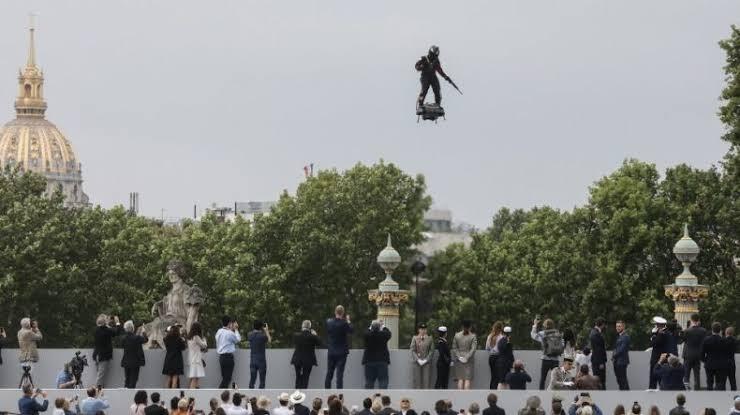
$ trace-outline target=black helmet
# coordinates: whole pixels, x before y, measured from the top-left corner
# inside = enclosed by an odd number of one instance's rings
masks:
[[[435,45],[432,45],[429,50],[429,55],[438,56],[439,56],[439,47]]]

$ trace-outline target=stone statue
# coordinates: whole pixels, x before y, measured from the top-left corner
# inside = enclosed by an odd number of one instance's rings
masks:
[[[163,348],[163,340],[167,327],[174,325],[179,325],[183,327],[183,332],[187,333],[194,322],[198,320],[200,306],[204,299],[203,291],[196,285],[188,286],[183,279],[185,272],[184,264],[177,260],[171,260],[167,266],[167,271],[166,275],[173,286],[164,298],[153,305],[151,312],[154,320],[146,325],[145,330],[149,339],[146,348]]]

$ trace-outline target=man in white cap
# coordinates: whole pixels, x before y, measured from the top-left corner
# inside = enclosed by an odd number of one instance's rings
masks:
[[[288,405],[290,401],[290,397],[288,393],[284,392],[278,396],[279,405],[271,411],[271,415],[293,415],[294,413],[289,407]]]
[[[655,316],[652,320],[654,326],[650,340],[651,349],[650,366],[649,389],[653,390],[657,389],[658,378],[654,373],[653,369],[659,360],[661,355],[667,352],[667,340],[665,331],[666,329],[667,320],[659,316]]]
[[[306,395],[297,390],[292,394],[291,394],[289,398],[295,415],[309,415],[310,413],[309,408],[301,404],[305,401]]]
[[[437,377],[434,385],[435,389],[447,389],[449,381],[449,369],[452,363],[451,353],[447,339],[447,329],[444,325],[437,328],[438,336],[436,345],[437,355],[437,361],[436,365],[437,369]]]

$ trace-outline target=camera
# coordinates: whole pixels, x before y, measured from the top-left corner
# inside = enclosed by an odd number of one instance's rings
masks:
[[[82,376],[84,369],[84,367],[88,366],[88,361],[86,355],[82,355],[81,351],[77,351],[74,356],[69,363],[70,370],[72,374],[75,379],[75,386],[79,386],[82,385]]]

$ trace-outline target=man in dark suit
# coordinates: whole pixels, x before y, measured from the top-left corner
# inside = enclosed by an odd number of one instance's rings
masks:
[[[690,326],[682,333],[684,345],[682,355],[684,362],[685,372],[683,380],[687,388],[690,383],[691,372],[693,371],[694,375],[694,390],[700,390],[700,373],[702,353],[702,345],[704,340],[707,336],[707,330],[701,327],[699,316],[698,314],[693,314],[690,319]]]
[[[160,394],[157,392],[155,392],[150,395],[150,399],[152,404],[146,407],[145,407],[144,411],[145,415],[168,415],[168,411],[163,407],[160,401]]]
[[[309,408],[301,404],[305,401],[306,395],[300,391],[296,391],[289,396],[289,401],[293,407],[293,413],[296,415],[309,415],[310,413]]]
[[[497,395],[493,393],[488,393],[487,400],[489,407],[482,411],[482,415],[505,415],[505,410],[497,406]]]
[[[727,327],[725,330],[725,336],[723,339],[723,349],[725,353],[727,371],[725,373],[730,385],[730,390],[735,391],[737,390],[735,355],[738,349],[738,341],[735,335],[734,327]]]
[[[325,380],[325,388],[330,389],[333,376],[336,370],[336,389],[343,389],[343,377],[347,356],[349,352],[348,336],[353,332],[349,314],[345,314],[345,310],[342,305],[338,305],[335,309],[335,317],[328,319],[326,324],[327,334],[327,372]]]
[[[373,389],[377,380],[379,389],[387,389],[388,383],[388,366],[390,363],[390,358],[387,344],[391,337],[391,332],[378,320],[374,320],[365,335],[364,339],[365,347],[362,359],[362,363],[365,367],[365,389]]]
[[[395,409],[391,407],[391,400],[390,396],[386,395],[382,395],[381,398],[382,408],[378,414],[379,415],[392,415],[396,413]]]
[[[720,322],[714,322],[711,327],[712,331],[711,335],[705,338],[702,347],[702,361],[704,362],[707,380],[707,390],[725,390],[726,375],[727,371],[725,355],[723,348],[723,340],[720,334],[722,330]]]
[[[598,377],[601,383],[600,387],[603,391],[605,389],[606,373],[606,366],[607,358],[605,342],[603,335],[606,325],[605,319],[601,318],[597,318],[594,327],[591,331],[589,337],[592,352],[591,355],[592,370],[594,375]]]
[[[654,368],[658,362],[662,354],[666,353],[667,341],[667,334],[665,333],[667,321],[663,317],[655,316],[652,321],[655,325],[652,331],[650,341],[651,349],[650,366],[649,389],[653,390],[657,390],[658,379],[654,372]]]
[[[626,373],[629,362],[630,338],[626,331],[626,324],[621,320],[617,322],[615,327],[618,335],[616,342],[615,349],[612,356],[613,365],[619,388],[619,390],[629,390],[629,385]]]
[[[410,399],[406,397],[402,397],[400,401],[400,408],[396,415],[417,415],[417,412],[413,409],[411,407],[411,403]]]
[[[304,389],[308,388],[309,379],[312,368],[317,365],[315,350],[321,343],[319,338],[316,333],[311,327],[311,320],[306,320],[302,322],[302,328],[301,332],[294,335],[295,349],[290,363],[295,367],[296,376],[295,385],[295,389]]]
[[[94,350],[92,356],[96,364],[96,385],[103,388],[106,375],[110,368],[111,361],[113,356],[113,346],[112,344],[113,338],[121,334],[123,330],[118,315],[110,319],[107,315],[101,314],[96,321],[97,326],[94,335]]]
[[[124,387],[130,389],[135,389],[139,375],[140,367],[145,366],[145,358],[143,346],[148,340],[146,333],[142,332],[142,336],[134,333],[135,327],[133,322],[130,320],[124,323],[124,328],[125,334],[122,340],[123,355],[121,362],[121,366],[124,370],[124,374],[125,378]]]
[[[357,414],[360,415],[373,415],[375,414],[371,411],[372,403],[373,403],[372,399],[368,397],[363,400],[363,409]]]

